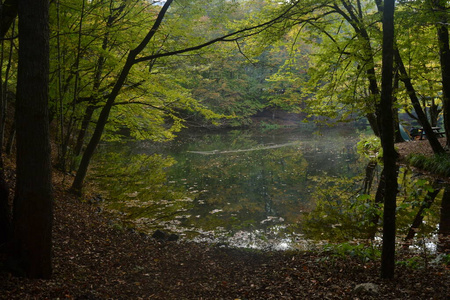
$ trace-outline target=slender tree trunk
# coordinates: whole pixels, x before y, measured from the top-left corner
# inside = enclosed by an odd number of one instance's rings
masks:
[[[51,239],[53,217],[52,212],[53,203],[50,152],[48,112],[49,56],[49,0],[18,0],[19,30],[20,38],[16,108],[17,114],[16,124],[17,130],[17,177],[13,213],[13,229],[14,251],[12,255],[16,274],[34,278],[49,278],[52,272],[51,261],[52,237]]]
[[[136,58],[148,44],[153,37],[160,25],[165,15],[173,0],[167,0],[161,10],[152,28],[142,42],[134,49],[129,52],[127,59],[117,80],[110,94],[106,103],[102,109],[99,116],[96,127],[83,155],[75,178],[71,188],[72,192],[79,195],[81,194],[84,181],[90,162],[100,140],[105,126],[109,117],[110,111],[131,69],[136,62]]]
[[[81,195],[84,181],[91,160],[97,146],[100,141],[103,131],[108,119],[110,112],[115,100],[129,73],[133,65],[135,55],[133,55],[133,51],[131,51],[126,62],[124,67],[121,72],[113,90],[110,95],[107,102],[103,108],[98,119],[96,127],[83,155],[77,173],[71,188],[72,192],[78,195]]]
[[[80,131],[79,131],[76,144],[74,148],[74,156],[77,156],[81,154],[82,148],[84,143],[84,139],[90,123],[92,118],[93,113],[95,109],[92,105],[88,105],[86,108],[81,125]]]
[[[370,223],[373,224],[369,229],[368,234],[368,239],[369,239],[373,240],[378,230],[378,225],[380,218],[381,211],[379,209],[381,206],[384,200],[385,190],[386,185],[385,180],[385,168],[381,173],[378,187],[376,193],[373,205],[376,209],[376,212],[371,215],[370,218]]]
[[[383,150],[383,157],[385,177],[384,211],[383,218],[383,237],[381,275],[382,278],[393,278],[394,274],[395,262],[396,213],[396,198],[398,185],[397,182],[397,168],[396,166],[397,154],[394,147],[394,123],[392,110],[393,98],[393,78],[394,38],[394,12],[395,0],[385,0],[383,10],[383,37],[382,60],[382,88],[380,105],[381,115],[381,139]]]
[[[7,142],[5,148],[5,152],[8,156],[9,155],[13,152],[12,151],[15,139],[16,130],[15,121],[16,117],[14,115],[14,121],[12,125],[9,133]]]
[[[86,0],[82,0],[81,14],[78,26],[78,40],[76,56],[74,67],[75,75],[72,105],[72,114],[68,123],[66,132],[66,136],[61,138],[61,144],[60,155],[58,165],[61,170],[66,171],[67,154],[69,150],[69,145],[71,138],[72,133],[75,126],[76,121],[74,118],[79,91],[78,88],[80,72],[79,71],[79,67],[81,56],[81,50],[82,32],[84,19],[85,9]]]
[[[422,224],[424,216],[424,212],[425,210],[430,208],[436,197],[440,191],[440,188],[436,188],[432,191],[428,191],[426,195],[413,221],[411,226],[408,231],[406,238],[405,236],[405,241],[407,241],[413,239],[417,231]]]
[[[375,136],[379,137],[380,135],[379,127],[377,117],[378,116],[374,113],[370,113],[366,114],[366,117],[373,132],[374,132]]]
[[[395,51],[395,56],[396,62],[399,68],[400,74],[400,79],[404,84],[406,89],[414,108],[418,118],[427,135],[428,140],[435,154],[444,153],[446,152],[436,137],[434,133],[426,115],[423,110],[414,88],[409,77],[402,60],[398,48]]]
[[[363,47],[364,63],[366,67],[366,74],[369,84],[369,89],[373,103],[368,103],[367,107],[372,105],[375,109],[375,114],[376,118],[374,119],[370,116],[369,122],[376,136],[380,136],[381,131],[379,102],[380,92],[376,75],[374,57],[374,52],[372,48],[370,36],[366,29],[366,25],[362,18],[362,12],[357,13],[354,6],[349,1],[341,0],[340,2],[346,10],[345,12],[336,5],[334,5],[334,9],[345,18],[354,29],[357,34],[359,39],[364,43]]]
[[[87,132],[95,109],[94,106],[98,101],[98,94],[101,83],[101,79],[106,59],[105,55],[102,53],[97,60],[96,69],[94,75],[92,95],[84,114],[80,129],[78,133],[77,141],[74,150],[74,156],[80,155],[84,144],[84,140]],[[114,21],[113,15],[113,11],[111,10],[107,21],[106,28],[106,32],[102,42],[102,50],[106,51],[108,46],[109,40],[109,32]],[[112,2],[109,6],[112,7]],[[121,12],[124,7],[123,5]]]

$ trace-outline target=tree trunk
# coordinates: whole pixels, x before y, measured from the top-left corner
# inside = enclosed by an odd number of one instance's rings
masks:
[[[153,26],[142,42],[134,49],[129,52],[127,59],[111,92],[106,103],[102,109],[99,116],[96,127],[83,155],[75,178],[71,188],[71,191],[79,195],[81,194],[84,181],[90,162],[100,140],[105,126],[109,117],[110,111],[131,69],[136,62],[136,58],[148,44],[156,32],[173,0],[168,0],[162,8]]]
[[[436,188],[432,191],[428,191],[426,195],[413,221],[411,226],[408,231],[406,238],[405,236],[405,241],[407,241],[413,239],[417,231],[422,224],[424,216],[424,214],[423,214],[425,210],[430,208],[436,197],[440,191],[440,188]]]
[[[438,251],[443,252],[450,253],[450,186],[446,186],[442,199],[441,209],[440,216],[439,230],[438,232],[439,238]]]
[[[9,186],[6,180],[3,158],[4,151],[3,150],[3,145],[5,133],[7,102],[7,92],[9,72],[11,68],[11,64],[13,47],[13,41],[11,41],[8,62],[5,74],[5,84],[0,79],[0,97],[1,101],[0,118],[0,250],[2,250],[2,246],[9,242],[11,237],[12,231],[11,208],[9,202]],[[17,1],[10,1],[8,0],[1,4],[1,17],[0,34],[3,38],[13,24],[17,13]],[[3,67],[3,59],[4,43],[2,43],[2,69]],[[13,29],[13,35],[14,33],[14,27]]]
[[[0,157],[0,169],[1,167],[0,174],[0,253],[5,249],[3,246],[10,241],[12,225],[11,222],[11,209],[9,203],[9,187],[5,179],[5,175],[3,163],[3,159],[4,158]]]
[[[75,157],[80,155],[81,153],[84,142],[84,139],[86,135],[89,125],[91,121],[94,110],[94,106],[90,105],[89,104],[86,108],[78,135],[76,144],[74,148],[74,155]]]
[[[0,37],[3,38],[8,31],[15,19],[17,15],[18,0],[5,0],[2,5],[1,3],[0,6]]]
[[[7,142],[5,148],[5,152],[8,156],[9,155],[13,152],[12,151],[15,139],[16,130],[15,121],[16,117],[14,115],[14,121],[12,125],[9,133]]]
[[[423,110],[414,88],[409,77],[402,60],[398,48],[395,51],[395,56],[396,62],[399,68],[400,74],[400,79],[404,84],[406,89],[414,108],[418,118],[427,135],[428,140],[435,154],[444,153],[446,152],[436,137],[434,133],[426,115]]]
[[[380,135],[379,127],[376,114],[374,113],[369,113],[365,115],[367,116],[366,117],[373,132],[374,132],[375,136],[379,137]]]
[[[396,198],[398,185],[397,182],[397,168],[396,166],[397,154],[394,147],[394,139],[393,100],[393,67],[394,47],[394,12],[395,0],[385,0],[383,10],[383,37],[382,60],[382,86],[380,106],[381,116],[381,139],[383,150],[383,155],[385,182],[384,207],[383,224],[383,237],[381,275],[382,278],[393,278],[394,274],[395,258],[396,214]]]
[[[385,190],[385,168],[381,173],[378,187],[376,193],[373,205],[377,210],[376,211],[378,212],[373,213],[370,217],[370,223],[373,225],[369,227],[368,233],[368,239],[373,240],[374,240],[376,234],[378,230],[378,225],[380,217],[381,212],[379,210],[384,200]]]
[[[448,137],[450,133],[450,54],[448,25],[448,21],[447,12],[444,12],[440,18],[440,22],[438,22],[437,27],[438,42],[441,67],[442,84],[443,98],[443,106],[444,124],[446,136]],[[450,146],[450,139],[447,139],[446,146],[448,149]],[[445,11],[445,7],[438,7],[444,11]]]
[[[15,268],[15,274],[33,278],[47,278],[51,277],[52,220],[53,196],[52,191],[48,111],[49,37],[49,23],[48,19],[49,5],[48,0],[37,0],[31,1],[19,0],[18,5],[20,43],[19,55],[16,110],[17,114],[16,124],[17,134],[17,177],[13,213],[13,258],[12,263]]]

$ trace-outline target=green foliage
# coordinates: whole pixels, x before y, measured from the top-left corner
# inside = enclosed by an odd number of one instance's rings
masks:
[[[331,244],[325,245],[323,249],[325,252],[329,252],[333,256],[341,257],[345,257],[349,256],[361,260],[364,264],[365,262],[378,260],[381,256],[381,250],[377,247],[372,244],[363,244],[343,243],[340,244]]]
[[[450,176],[450,156],[447,154],[435,155],[430,157],[420,154],[412,154],[407,157],[408,163],[418,168],[429,171],[433,173],[448,177]]]
[[[376,160],[381,159],[382,155],[382,150],[380,138],[377,137],[373,135],[368,136],[363,134],[360,138],[360,140],[357,144],[357,151],[359,154],[372,160]]]
[[[418,256],[414,256],[405,260],[401,260],[396,262],[397,265],[404,266],[413,269],[418,269],[423,266],[423,258],[422,258]]]

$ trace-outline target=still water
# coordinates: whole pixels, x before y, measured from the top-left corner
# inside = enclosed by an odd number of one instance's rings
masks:
[[[158,229],[178,234],[180,238],[243,247],[269,249],[308,248],[318,240],[343,242],[357,238],[365,238],[369,227],[370,197],[362,194],[374,194],[379,170],[375,170],[374,188],[363,191],[367,160],[355,152],[359,134],[352,126],[337,128],[318,128],[306,126],[301,128],[266,131],[257,131],[185,132],[172,142],[159,144],[146,141],[104,145],[97,156],[92,178],[106,194],[108,209],[114,211],[127,223],[148,234]]]

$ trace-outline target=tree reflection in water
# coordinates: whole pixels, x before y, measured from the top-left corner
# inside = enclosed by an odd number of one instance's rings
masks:
[[[212,241],[247,247],[268,247],[277,248],[302,247],[312,241],[323,241],[342,242],[376,236],[381,206],[375,202],[375,192],[380,176],[377,165],[358,156],[353,149],[357,139],[356,135],[334,131],[320,135],[293,131],[271,134],[234,131],[223,133],[188,135],[166,145],[156,145],[143,142],[131,142],[126,145],[108,145],[97,155],[94,178],[101,190],[108,193],[108,208],[120,213],[125,220],[142,231],[150,233],[158,228],[178,233],[182,238]],[[427,180],[414,178],[408,170],[402,169],[399,179],[402,189],[398,199],[398,232],[401,236],[406,234],[426,195],[429,184]],[[419,231],[421,235],[436,232],[439,220],[437,204],[423,208],[423,221]],[[441,192],[433,203],[441,203]]]

